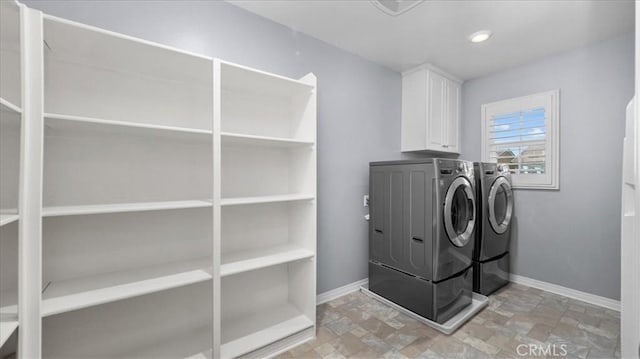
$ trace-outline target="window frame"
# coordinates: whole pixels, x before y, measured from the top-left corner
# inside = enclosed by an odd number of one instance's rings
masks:
[[[545,126],[546,130],[545,143],[545,174],[512,174],[512,189],[536,189],[559,190],[559,156],[560,90],[556,89],[549,91],[493,102],[482,105],[481,110],[482,127],[481,136],[481,157],[483,162],[490,162],[490,126],[489,122],[493,115],[514,112],[541,107],[545,108]]]

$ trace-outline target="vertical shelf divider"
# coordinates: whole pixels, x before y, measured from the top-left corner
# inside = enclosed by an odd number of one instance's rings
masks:
[[[221,183],[221,153],[222,149],[221,144],[221,71],[220,61],[214,58],[213,65],[213,136],[213,222],[213,265],[212,269],[213,279],[213,339],[212,358],[217,359],[221,357],[221,297],[221,277],[220,273],[221,255],[221,192],[222,188]]]
[[[314,247],[313,251],[316,255],[311,259],[314,263],[311,278],[309,279],[312,284],[311,287],[313,301],[309,305],[308,310],[314,323],[314,334],[316,329],[316,315],[317,269],[317,182],[317,97],[317,78],[314,73],[309,73],[299,80],[305,82],[313,86],[312,94],[306,111],[303,116],[308,117],[307,120],[313,124],[313,152],[311,168],[313,169],[313,176],[311,176],[311,187],[316,199],[311,203],[314,221],[312,227],[313,238],[312,242]]]
[[[42,217],[43,159],[43,109],[44,103],[43,96],[44,82],[43,65],[44,61],[43,46],[43,26],[42,13],[20,4],[21,22],[21,46],[22,120],[19,199],[19,212],[21,217],[19,223],[19,297],[18,301],[19,333],[18,353],[20,358],[40,358],[42,330],[41,321],[42,255]]]

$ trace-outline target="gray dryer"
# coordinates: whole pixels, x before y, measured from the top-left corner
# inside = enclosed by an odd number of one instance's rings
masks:
[[[509,282],[510,264],[509,248],[511,236],[511,226],[514,210],[514,202],[511,184],[511,176],[507,166],[494,163],[474,162],[477,194],[478,226],[476,233],[476,240],[474,254],[474,291],[483,295],[487,295],[495,291]]]

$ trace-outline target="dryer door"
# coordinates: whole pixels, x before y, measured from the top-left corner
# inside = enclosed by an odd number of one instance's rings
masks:
[[[445,229],[449,239],[456,247],[463,247],[471,240],[476,221],[475,214],[476,206],[474,192],[470,182],[464,177],[457,177],[451,184],[447,191],[444,204],[444,217]]]
[[[489,222],[493,230],[498,234],[503,234],[508,230],[513,212],[513,195],[510,183],[505,177],[498,177],[494,182],[490,188],[487,203],[488,201]]]

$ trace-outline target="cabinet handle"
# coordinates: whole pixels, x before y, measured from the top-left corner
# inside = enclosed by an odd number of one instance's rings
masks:
[[[375,232],[381,234],[383,234],[383,231],[379,229],[374,229]]]
[[[450,146],[446,145],[443,144],[442,146],[443,148],[447,148]]]
[[[420,238],[416,237],[412,237],[412,240],[419,242],[424,242],[424,240]]]

